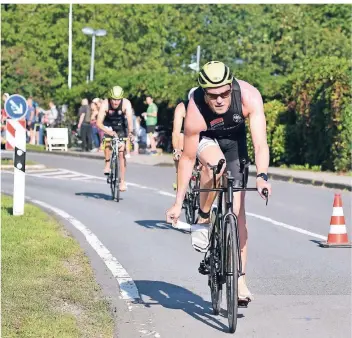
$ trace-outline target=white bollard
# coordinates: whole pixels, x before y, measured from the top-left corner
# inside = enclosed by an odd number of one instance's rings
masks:
[[[16,130],[15,139],[14,164],[14,180],[13,203],[13,215],[19,216],[24,214],[25,190],[25,171],[26,149],[26,130],[23,128],[19,128]]]

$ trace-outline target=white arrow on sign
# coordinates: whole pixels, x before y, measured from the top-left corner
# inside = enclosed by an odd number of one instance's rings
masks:
[[[19,106],[11,99],[10,102],[11,106],[13,110],[13,113],[17,115],[22,115],[23,113],[23,107],[21,103]]]

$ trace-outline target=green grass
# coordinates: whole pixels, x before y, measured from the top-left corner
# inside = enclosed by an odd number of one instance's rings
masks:
[[[318,172],[321,171],[321,166],[311,166],[307,164],[305,165],[297,165],[293,164],[291,165],[281,165],[280,168],[288,169],[299,170],[305,170]]]
[[[95,281],[92,269],[87,258],[78,244],[57,221],[33,205],[25,204],[25,216],[12,216],[12,198],[2,195],[1,209],[2,231],[2,255],[1,259],[2,271],[2,336],[7,338],[14,337],[103,337],[112,337],[114,324],[108,303],[102,297],[100,288]]]
[[[13,159],[3,158],[5,159],[1,159],[1,165],[13,165]],[[26,165],[33,165],[38,164],[37,162],[29,160],[26,160]]]
[[[41,151],[45,152],[46,150],[44,145],[39,145],[27,144],[26,146],[26,150],[32,150]]]

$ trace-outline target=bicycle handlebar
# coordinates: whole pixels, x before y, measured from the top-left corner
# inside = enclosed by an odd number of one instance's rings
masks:
[[[216,186],[216,175],[220,173],[225,162],[225,160],[224,159],[220,159],[217,165],[212,165],[208,163],[207,162],[207,166],[213,171],[213,181],[214,187]],[[249,168],[249,163],[247,163],[245,159],[241,159],[240,162],[241,166],[243,170],[243,182],[245,182],[245,177],[246,173],[244,171]],[[233,187],[233,191],[235,192],[240,191],[256,191],[259,189],[255,188],[247,188],[246,186],[243,188],[239,188]],[[201,192],[210,191],[224,191],[225,188],[213,188],[214,189],[197,189],[195,190]],[[268,204],[269,194],[269,192],[267,188],[263,188],[262,193],[266,199],[266,205]]]

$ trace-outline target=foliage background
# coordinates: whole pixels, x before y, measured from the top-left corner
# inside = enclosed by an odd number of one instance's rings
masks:
[[[195,61],[197,44],[201,45],[201,64],[211,59],[220,60],[230,65],[236,76],[256,86],[262,94],[264,100],[272,165],[294,164],[298,165],[319,166],[324,170],[345,171],[351,169],[351,38],[352,20],[351,5],[287,5],[118,5],[73,5],[73,67],[72,90],[67,89],[68,57],[68,4],[48,5],[37,4],[19,5],[2,5],[1,38],[2,48],[1,83],[2,91],[34,96],[39,103],[45,105],[52,98],[60,103],[68,103],[71,114],[75,115],[82,97],[104,96],[108,87],[117,83],[124,87],[138,114],[145,110],[145,94],[152,94],[160,109],[159,124],[171,127],[173,109],[179,100],[185,98],[190,87],[196,86],[196,74],[187,65]],[[96,38],[95,73],[94,82],[86,83],[90,67],[91,38],[81,33],[84,26],[108,30],[107,36]]]

